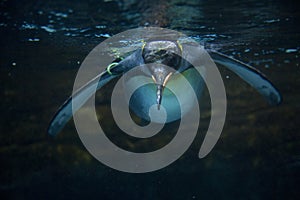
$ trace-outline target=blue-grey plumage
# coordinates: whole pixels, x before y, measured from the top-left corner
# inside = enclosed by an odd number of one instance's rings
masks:
[[[196,69],[180,56],[185,45],[180,45],[176,42],[170,41],[151,41],[120,62],[119,64],[109,70],[107,70],[89,82],[69,98],[61,107],[57,112],[52,120],[48,129],[48,133],[54,136],[62,129],[72,116],[92,95],[95,91],[93,88],[99,89],[113,79],[136,67],[146,64],[151,64],[146,67],[141,69],[145,74],[128,78],[125,84],[125,88],[134,88],[134,84],[140,84],[149,78],[153,83],[145,85],[137,89],[133,94],[130,100],[130,108],[136,115],[146,120],[149,120],[149,111],[150,107],[157,104],[159,110],[161,105],[166,111],[167,117],[166,122],[171,122],[180,119],[182,115],[188,113],[195,102],[189,98],[191,92],[195,92],[199,101],[204,85],[204,80],[202,76],[204,73],[200,75]],[[207,51],[215,62],[224,66],[231,70],[243,79],[253,87],[261,94],[265,97],[270,104],[278,104],[282,101],[280,94],[270,81],[261,73],[252,67],[235,59],[229,57],[223,54],[213,51]],[[190,57],[196,57],[201,55],[205,50],[201,48],[191,53]],[[178,102],[178,99],[171,90],[177,90],[176,94],[182,95],[183,102]],[[186,84],[183,84],[185,79],[188,80],[194,91],[186,88]],[[152,119],[154,122],[163,123],[162,119],[158,118]],[[170,66],[175,72],[166,67],[163,66]]]
[[[227,56],[221,53],[214,51],[209,51],[209,53],[213,60],[217,63],[222,65],[226,67],[235,73],[250,85],[254,88],[267,100],[269,104],[274,105],[280,104],[282,100],[282,98],[279,92],[275,87],[266,77],[266,76],[259,71],[253,67],[233,58]]]
[[[94,87],[97,91],[110,81],[115,78],[119,77],[123,73],[137,66],[144,64],[141,54],[142,51],[139,49],[125,59],[121,61],[118,65],[110,70],[110,73],[106,70],[91,80],[79,89],[62,104],[55,114],[49,125],[48,130],[48,134],[53,136],[57,135],[71,118],[76,111],[80,109],[83,105],[95,92]]]

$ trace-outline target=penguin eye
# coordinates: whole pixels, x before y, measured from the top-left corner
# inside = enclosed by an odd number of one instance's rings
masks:
[[[162,55],[167,53],[167,50],[163,49],[162,49],[157,52],[159,53],[157,54]]]

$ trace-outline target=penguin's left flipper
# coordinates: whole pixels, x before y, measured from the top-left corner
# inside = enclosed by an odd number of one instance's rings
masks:
[[[139,66],[143,64],[143,58],[142,60],[141,50],[138,50],[123,60],[117,65],[109,70],[110,71],[106,70],[91,80],[78,90],[63,103],[54,116],[51,121],[47,131],[49,135],[54,136],[58,134],[63,128],[71,118],[76,111],[80,109],[89,98],[98,90],[108,83],[108,82],[124,73],[133,68]]]
[[[271,105],[275,105],[280,104],[282,100],[281,96],[279,92],[275,87],[266,77],[266,76],[256,69],[240,61],[233,58],[227,56],[221,53],[215,51],[209,50],[208,52],[213,60],[217,63],[226,67],[232,71],[244,80],[259,92]]]

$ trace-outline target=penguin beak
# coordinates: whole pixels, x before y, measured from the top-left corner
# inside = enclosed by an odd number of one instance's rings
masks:
[[[157,85],[156,96],[157,97],[156,100],[158,106],[158,110],[160,110],[160,106],[161,104],[163,91],[165,87],[165,86],[170,78],[172,74],[172,72],[170,72],[170,73],[166,75],[163,73],[157,73],[154,75],[152,75],[152,78],[155,84]]]

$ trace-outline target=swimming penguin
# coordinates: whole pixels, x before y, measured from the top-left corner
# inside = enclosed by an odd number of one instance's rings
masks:
[[[81,88],[70,97],[67,100],[56,113],[52,120],[48,129],[48,133],[53,136],[59,133],[72,116],[91,96],[95,91],[89,89],[93,87],[101,88],[110,81],[124,74],[134,68],[138,68],[144,73],[144,77],[137,76],[131,78],[126,82],[124,87],[131,88],[145,77],[151,79],[152,83],[139,88],[132,95],[129,106],[135,114],[145,120],[149,120],[149,108],[155,104],[159,110],[162,106],[166,110],[167,116],[166,122],[171,122],[180,119],[180,117],[190,111],[189,92],[181,82],[185,79],[189,81],[197,97],[200,98],[204,83],[203,78],[185,57],[183,54],[184,45],[177,41],[167,40],[152,40],[144,43],[141,48],[137,49],[130,55],[126,57],[116,64],[107,66],[108,68]],[[197,48],[193,53],[195,56],[203,54],[203,52],[208,52],[213,61],[228,68],[244,80],[259,92],[270,104],[275,105],[281,103],[281,98],[280,94],[270,81],[260,72],[254,68],[240,61],[213,50],[204,50],[204,48]],[[178,102],[177,97],[167,88],[172,88],[172,90],[178,90],[183,96],[183,102]],[[154,122],[160,123],[162,119],[156,118]],[[184,105],[185,109],[180,109],[180,105]],[[181,74],[184,76],[177,76]]]

